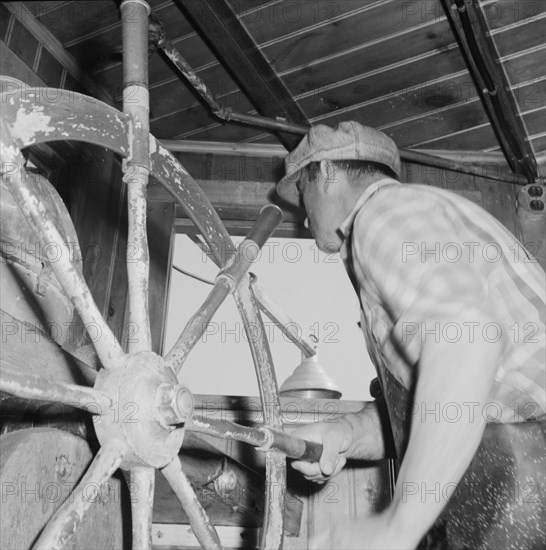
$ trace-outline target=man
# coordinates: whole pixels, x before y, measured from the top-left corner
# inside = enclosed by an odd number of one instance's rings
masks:
[[[425,185],[400,185],[400,157],[394,142],[384,134],[354,122],[342,122],[335,128],[315,125],[285,161],[286,174],[277,187],[278,194],[293,205],[304,205],[318,249],[329,252],[339,251],[361,302],[361,323],[388,410],[389,426],[385,426],[378,404],[370,403],[359,413],[345,416],[336,424],[324,423],[299,428],[294,435],[321,442],[324,449],[319,463],[293,462],[293,466],[309,479],[320,483],[339,472],[348,458],[379,459],[386,455],[390,427],[400,466],[393,501],[382,514],[346,525],[342,520],[312,543],[318,548],[416,548],[425,535],[441,547],[544,548],[544,440],[545,390],[545,318],[544,271],[527,255],[511,233],[477,205],[455,194]],[[537,492],[539,499],[528,503],[511,489],[522,488],[527,480]]]

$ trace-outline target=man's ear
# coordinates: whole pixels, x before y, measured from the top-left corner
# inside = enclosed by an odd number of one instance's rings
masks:
[[[327,192],[332,188],[331,184],[337,183],[337,172],[335,164],[330,160],[320,160],[320,166],[321,174],[325,191]]]

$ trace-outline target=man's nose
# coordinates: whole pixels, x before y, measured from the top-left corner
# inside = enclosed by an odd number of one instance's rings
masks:
[[[309,229],[309,218],[307,217],[306,216],[303,224],[306,229]]]

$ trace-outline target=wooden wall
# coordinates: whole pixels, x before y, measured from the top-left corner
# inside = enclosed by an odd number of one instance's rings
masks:
[[[422,183],[453,191],[477,203],[507,227],[516,236],[520,237],[516,213],[516,195],[520,186],[484,177],[460,173],[447,170],[440,170],[430,167],[411,163],[404,163],[401,181],[409,183]]]

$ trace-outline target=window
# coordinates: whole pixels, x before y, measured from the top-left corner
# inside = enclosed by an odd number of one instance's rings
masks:
[[[338,255],[327,255],[318,251],[313,241],[304,239],[270,239],[265,245],[259,259],[252,268],[265,292],[297,323],[304,335],[315,334],[319,340],[319,361],[340,387],[345,400],[369,400],[369,381],[376,375],[366,351],[364,338],[357,324],[360,316],[358,300]],[[257,395],[258,391],[250,350],[242,322],[233,300],[228,298],[219,310],[199,342],[191,352],[182,370],[184,380],[195,394]],[[165,350],[170,349],[191,315],[196,312],[212,287],[175,271],[171,279]],[[300,352],[264,314],[263,320],[271,347],[279,386],[300,362]],[[172,263],[190,272],[213,281],[218,270],[212,261],[185,235],[177,235]],[[243,238],[238,237],[233,239],[238,244]]]

